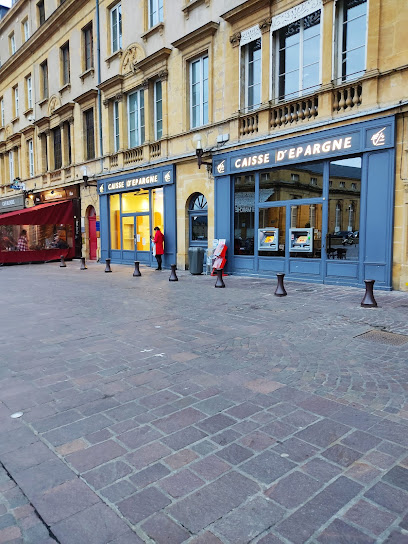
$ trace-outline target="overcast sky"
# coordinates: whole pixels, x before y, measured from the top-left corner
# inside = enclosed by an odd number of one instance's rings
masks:
[[[0,0],[0,5],[7,6],[7,7],[11,7],[11,0]]]

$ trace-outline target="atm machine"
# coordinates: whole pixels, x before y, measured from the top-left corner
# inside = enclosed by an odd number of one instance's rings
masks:
[[[289,233],[290,252],[294,252],[313,253],[314,229],[313,227],[311,228],[290,228]]]
[[[266,229],[258,229],[258,251],[278,251],[279,247],[279,228],[270,228]]]

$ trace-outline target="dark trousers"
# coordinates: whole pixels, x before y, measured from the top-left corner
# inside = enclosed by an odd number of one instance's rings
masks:
[[[158,267],[157,268],[158,270],[162,270],[162,256],[161,254],[159,255],[156,254],[156,258]]]

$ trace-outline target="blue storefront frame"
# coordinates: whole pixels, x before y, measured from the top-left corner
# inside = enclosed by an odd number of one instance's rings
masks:
[[[395,120],[394,115],[377,119],[319,131],[293,138],[289,138],[216,155],[213,160],[213,170],[215,178],[215,238],[225,238],[229,248],[227,258],[227,269],[229,273],[245,275],[271,276],[279,272],[285,273],[287,278],[307,282],[317,282],[355,286],[364,286],[364,279],[376,279],[376,287],[387,290],[392,289],[392,253],[395,167]],[[322,249],[320,259],[292,258],[287,250],[283,257],[261,257],[255,243],[254,256],[234,255],[234,179],[237,174],[254,174],[257,180],[263,171],[281,167],[301,166],[314,161],[324,162],[323,174],[325,182],[321,198],[296,200],[296,205],[321,203],[323,214]],[[335,261],[327,258],[325,247],[328,219],[329,193],[329,160],[347,159],[358,155],[362,160],[359,255],[355,261]],[[268,207],[286,206],[286,224],[290,225],[289,214],[293,200],[268,203]],[[262,206],[256,193],[255,198],[255,220],[254,231],[257,232],[259,210]],[[287,228],[285,248],[289,247],[289,234]]]
[[[177,245],[176,228],[176,169],[174,164],[141,171],[128,172],[98,180],[98,190],[100,205],[100,228],[101,250],[101,262],[109,258],[113,263],[132,264],[135,258],[133,251],[125,250],[112,250],[110,240],[110,220],[109,199],[110,195],[128,193],[140,189],[152,189],[163,188],[164,227],[165,241],[165,253],[163,257],[163,266],[167,267],[176,262]],[[157,264],[150,251],[142,254],[140,259],[141,263],[151,266]],[[120,217],[131,216],[150,215],[150,228],[153,235],[153,227],[151,213],[135,213],[123,213]],[[151,202],[151,191],[149,191],[150,210],[152,209]]]

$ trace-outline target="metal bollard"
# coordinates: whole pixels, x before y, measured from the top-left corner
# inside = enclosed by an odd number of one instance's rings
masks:
[[[176,274],[176,264],[172,264],[171,267],[171,273],[169,279],[169,281],[178,281],[178,278]]]
[[[61,255],[60,260],[60,267],[66,267],[66,265],[65,260],[63,255]]]
[[[277,273],[277,278],[278,284],[277,282],[277,287],[274,294],[275,296],[282,297],[287,295],[287,293],[284,286],[284,282],[283,282],[285,274],[281,273]]]
[[[361,303],[362,308],[363,307],[377,307],[377,303],[374,297],[373,291],[373,287],[375,282],[375,280],[364,280],[364,281],[366,285],[366,289],[365,294]]]
[[[85,258],[83,257],[81,257],[81,261],[80,270],[86,270],[87,268],[85,264]]]
[[[215,286],[215,288],[225,288],[225,284],[222,277],[223,271],[222,269],[216,269],[217,279]]]
[[[109,258],[107,258],[105,262],[106,262],[105,273],[111,273],[112,271],[110,265],[111,259]]]
[[[140,277],[142,275],[139,269],[139,265],[140,263],[139,261],[136,261],[134,262],[135,268],[133,273],[133,277]]]

